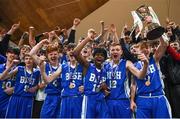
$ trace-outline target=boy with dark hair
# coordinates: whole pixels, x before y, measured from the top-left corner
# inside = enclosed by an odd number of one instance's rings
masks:
[[[1,80],[0,83],[0,118],[5,118],[6,111],[8,102],[10,97],[13,92],[13,88],[14,84],[13,77],[10,78],[5,80]],[[5,63],[1,64],[0,65],[0,79],[4,78],[2,77],[2,73],[8,68],[13,61],[13,60],[18,59],[19,51],[17,48],[9,47],[6,53],[6,55],[7,59]],[[12,67],[11,70],[13,69]]]
[[[82,64],[83,66],[84,84],[84,94],[82,108],[81,118],[108,118],[109,116],[109,114],[105,99],[105,96],[109,94],[109,92],[103,87],[106,87],[104,83],[106,80],[106,72],[103,67],[103,64],[107,57],[107,55],[106,50],[102,48],[98,48],[94,50],[93,56],[94,60],[94,63],[89,63],[85,58],[80,55],[81,51],[86,44],[94,39],[95,35],[95,31],[92,29],[91,28],[88,32],[88,37],[83,40],[74,50],[74,55],[78,62]]]

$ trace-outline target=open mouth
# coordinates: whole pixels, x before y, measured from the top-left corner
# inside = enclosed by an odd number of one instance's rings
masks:
[[[56,60],[56,58],[51,58],[51,61],[55,62]]]
[[[75,55],[71,54],[68,56],[72,57]]]
[[[87,51],[83,51],[83,53],[87,53]]]
[[[117,56],[119,55],[115,54],[113,56],[115,59],[119,57]]]
[[[100,58],[97,58],[96,61],[98,62],[102,62],[104,61]]]

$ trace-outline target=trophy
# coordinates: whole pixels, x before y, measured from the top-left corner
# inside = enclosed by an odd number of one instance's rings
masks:
[[[147,30],[147,32],[146,36],[148,40],[154,40],[160,37],[164,34],[165,30],[162,26],[161,27],[158,19],[155,13],[151,7],[144,5],[142,5],[134,11],[134,14],[132,14],[134,18],[134,20],[138,18],[137,17],[140,17],[137,19],[141,20],[142,23],[141,24],[143,23],[145,26],[145,28],[143,29]],[[136,17],[134,17],[135,15]],[[142,28],[142,25],[141,26]]]

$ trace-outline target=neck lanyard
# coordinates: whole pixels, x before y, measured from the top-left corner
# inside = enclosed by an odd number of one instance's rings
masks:
[[[25,67],[24,70],[24,74],[26,79],[28,79],[28,75]],[[32,79],[33,75],[33,70],[32,73],[30,75],[30,79]]]
[[[50,64],[51,63],[48,63],[49,65],[50,72],[53,73],[53,71],[54,73],[53,68]],[[56,71],[60,65],[60,62],[55,70]]]

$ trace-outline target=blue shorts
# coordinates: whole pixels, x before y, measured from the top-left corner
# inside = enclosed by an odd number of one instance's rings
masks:
[[[104,100],[106,99],[98,100],[96,99],[96,95],[91,95],[87,96],[84,96],[83,99],[82,109],[81,118],[108,118],[110,117],[109,112],[106,101]]]
[[[47,95],[42,107],[40,115],[40,118],[59,118],[60,116],[60,110],[61,96],[59,95],[48,95],[50,94]]]
[[[169,103],[167,99],[164,95],[159,95],[161,96],[137,96],[136,101],[137,108],[136,111],[136,117],[139,118],[169,118],[173,117],[171,115],[171,109]]]
[[[109,108],[111,118],[131,118],[130,101],[127,99],[121,99],[117,100],[119,99],[115,100],[111,100],[109,99],[107,100],[108,110]]]
[[[12,95],[9,101],[7,109],[6,118],[30,118],[32,117],[33,101],[34,101],[33,97],[27,97]]]
[[[4,92],[3,91],[0,95],[0,118],[5,118],[7,107],[10,97],[9,95],[8,95]]]
[[[60,116],[62,118],[81,118],[82,105],[82,101],[83,97],[81,96],[73,96],[69,97],[62,97],[61,105]]]

